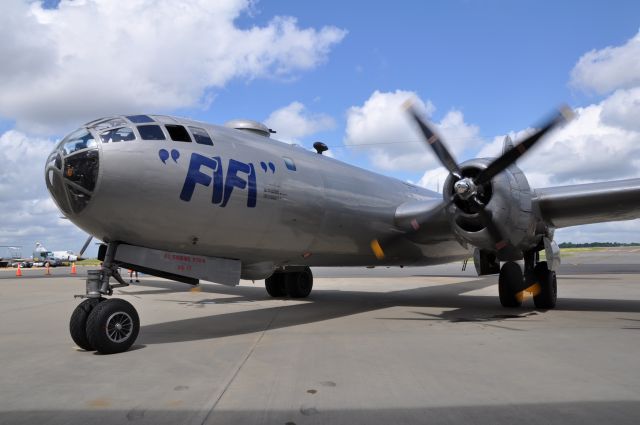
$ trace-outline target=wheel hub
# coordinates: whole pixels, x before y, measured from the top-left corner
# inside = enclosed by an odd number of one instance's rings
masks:
[[[115,343],[120,343],[128,339],[131,335],[133,331],[133,320],[129,314],[123,311],[114,313],[107,319],[106,326],[106,332],[108,339]]]

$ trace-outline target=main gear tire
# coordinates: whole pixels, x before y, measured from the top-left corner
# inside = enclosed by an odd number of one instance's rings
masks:
[[[557,279],[555,271],[549,270],[547,261],[545,261],[537,264],[534,268],[534,273],[540,288],[538,292],[534,297],[534,303],[537,309],[551,309],[555,308],[557,301]]]
[[[287,294],[285,284],[285,273],[275,273],[265,280],[265,287],[267,292],[271,297],[278,298],[285,297]]]
[[[307,298],[311,292],[313,285],[313,276],[309,267],[306,267],[303,271],[287,273],[285,283],[287,294],[292,298]]]
[[[499,296],[501,304],[504,307],[510,308],[521,307],[523,298],[522,287],[524,282],[522,269],[520,265],[511,261],[503,264],[500,270],[499,281]]]

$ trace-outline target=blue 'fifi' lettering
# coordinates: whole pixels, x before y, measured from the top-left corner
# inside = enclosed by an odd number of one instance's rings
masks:
[[[191,201],[196,185],[199,184],[208,187],[213,182],[212,204],[218,204],[222,207],[226,206],[235,187],[248,190],[247,203],[247,208],[255,208],[257,199],[257,191],[255,167],[251,163],[247,164],[230,158],[226,177],[223,183],[223,171],[222,162],[220,157],[214,157],[210,158],[193,152],[190,162],[186,178],[180,195],[180,199],[187,202]],[[238,175],[238,173],[243,173],[247,175],[245,179]],[[208,167],[211,171],[207,172],[201,170]]]
[[[251,163],[247,164],[235,160],[230,158],[225,181],[224,198],[221,208],[226,206],[235,186],[241,189],[243,189],[248,186],[247,208],[255,208],[257,195],[256,184],[256,175],[254,166]],[[246,181],[237,175],[238,172],[246,173],[248,175]]]

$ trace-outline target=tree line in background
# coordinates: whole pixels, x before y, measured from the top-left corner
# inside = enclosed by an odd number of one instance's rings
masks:
[[[635,242],[631,243],[607,242],[602,242],[580,243],[564,242],[559,244],[559,248],[580,248],[603,247],[617,247],[636,246],[640,246],[640,243]]]

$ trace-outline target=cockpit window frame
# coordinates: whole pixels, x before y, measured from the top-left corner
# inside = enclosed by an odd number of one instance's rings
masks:
[[[98,140],[96,139],[95,134],[85,127],[81,127],[70,134],[62,140],[56,148],[61,150],[64,157],[70,156],[77,152],[82,151],[88,149],[92,149],[96,148],[98,144]],[[78,147],[78,140],[80,140],[79,135],[89,135],[91,139],[87,139],[84,147]],[[74,142],[76,149],[71,150],[67,151],[67,145],[69,145]],[[88,143],[93,140],[92,144]]]
[[[160,141],[165,141],[170,140],[167,133],[163,127],[163,126],[156,122],[157,123],[153,123],[141,124],[136,126],[136,130],[139,136],[140,140],[145,141],[153,141],[151,142]],[[160,131],[162,133],[163,137],[162,139],[156,138],[146,138],[143,136],[143,132],[141,131],[141,127],[157,127]]]
[[[121,117],[113,117],[99,122],[90,126],[90,128],[93,128],[96,132],[100,134],[106,130],[122,127],[130,126],[128,121]]]
[[[153,119],[153,118],[149,116],[144,114],[139,114],[141,115],[130,115],[126,116],[126,119],[135,124],[142,124],[157,123],[157,121]]]
[[[201,127],[193,126],[187,126],[187,128],[191,134],[192,137],[195,143],[208,146],[214,146],[214,142],[212,137],[210,133],[205,129]],[[200,132],[204,133],[204,135],[200,134],[196,134]],[[204,140],[209,140],[207,141]]]
[[[101,131],[98,135],[100,139],[101,143],[106,144],[124,142],[135,142],[138,138],[136,133],[133,127],[127,125],[126,126],[111,128],[107,130]],[[129,139],[124,139],[114,140],[110,139],[106,141],[103,136],[108,133],[118,132],[118,131],[123,129],[128,129],[133,138]]]

